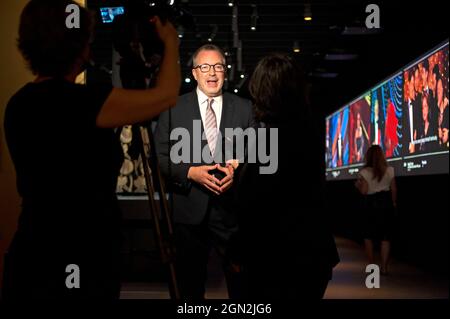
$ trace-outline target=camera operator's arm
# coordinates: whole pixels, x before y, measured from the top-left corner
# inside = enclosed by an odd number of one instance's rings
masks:
[[[96,123],[98,127],[109,128],[146,121],[156,116],[170,107],[175,105],[178,95],[181,82],[181,76],[179,62],[178,37],[177,32],[170,22],[162,25],[160,19],[156,17],[151,21],[155,24],[157,32],[165,47],[164,54],[162,62],[155,87],[147,90],[134,90],[114,88],[103,105],[96,119]]]

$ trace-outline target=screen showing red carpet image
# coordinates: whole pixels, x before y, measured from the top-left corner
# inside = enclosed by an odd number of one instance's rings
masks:
[[[394,167],[397,176],[437,174],[449,174],[449,141],[448,134],[449,130],[448,69],[449,65],[448,56],[449,45],[447,41],[419,58],[350,103],[348,107],[339,110],[326,118],[326,180],[352,179],[364,164],[364,155],[369,145],[376,144],[381,146],[390,165]],[[348,127],[342,129],[342,118]],[[347,119],[343,118],[344,110],[347,110]],[[339,141],[344,141],[348,144],[340,144]],[[339,156],[341,149],[343,156]]]
[[[350,164],[359,163],[363,162],[365,153],[371,144],[371,139],[370,104],[371,98],[370,94],[366,94],[358,100],[350,105],[349,135],[350,135],[349,141],[350,149]]]

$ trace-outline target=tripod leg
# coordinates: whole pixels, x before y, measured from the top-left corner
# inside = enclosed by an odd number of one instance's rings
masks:
[[[179,299],[180,297],[176,276],[173,254],[174,250],[172,248],[171,241],[168,242],[163,239],[161,226],[160,223],[160,218],[165,218],[167,225],[167,231],[171,240],[173,233],[171,222],[166,195],[157,160],[152,141],[153,137],[149,134],[147,128],[140,126],[140,136],[141,156],[143,161],[145,177],[147,185],[147,190],[149,198],[151,211],[154,227],[156,240],[159,248],[162,261],[168,264],[170,281],[169,282],[169,290],[172,299]],[[157,206],[154,196],[155,192],[154,181],[155,177],[159,181],[155,184],[159,185],[159,191],[161,206]],[[153,160],[153,171],[151,168],[149,162],[149,158]],[[160,207],[164,210],[164,215],[161,214]],[[153,172],[157,174],[152,174]]]

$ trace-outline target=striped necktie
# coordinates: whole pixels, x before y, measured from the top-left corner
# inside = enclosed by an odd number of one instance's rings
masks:
[[[206,111],[205,124],[205,132],[209,147],[211,151],[211,153],[213,156],[216,145],[217,137],[217,125],[216,116],[212,106],[214,99],[208,99],[208,103]]]

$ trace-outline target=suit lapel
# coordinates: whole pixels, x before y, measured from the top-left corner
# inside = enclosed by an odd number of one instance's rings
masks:
[[[223,100],[222,111],[220,127],[219,128],[223,138],[225,135],[225,128],[235,128],[232,124],[233,115],[234,111],[234,105],[231,100],[229,95],[225,93],[224,95],[223,93]]]
[[[190,95],[189,101],[189,105],[191,105],[192,115],[191,119],[194,120],[201,120],[201,116],[199,107],[198,98],[196,91],[195,89]]]
[[[222,107],[221,122],[219,127],[220,135],[217,140],[216,145],[216,149],[215,147],[216,152],[219,151],[219,147],[220,147],[222,152],[224,152],[224,147],[225,147],[224,143],[226,143],[225,138],[225,129],[228,128],[234,128],[232,121],[233,121],[234,105],[231,100],[229,95],[225,93],[223,95],[222,103]],[[219,141],[220,138],[221,145],[218,145]],[[221,154],[224,155],[226,154]]]
[[[190,96],[189,99],[189,103],[188,101],[192,114],[191,112],[191,116],[189,119],[191,121],[191,127],[193,128],[193,121],[196,120],[200,120],[201,122],[201,137],[203,137],[204,131],[204,124],[202,120],[198,98],[198,96],[196,90],[194,90]],[[207,142],[206,138],[204,141],[202,138],[201,143],[201,149],[202,151],[206,145],[207,148]],[[192,138],[197,138],[196,136],[192,136]],[[192,129],[190,133],[193,133]]]

